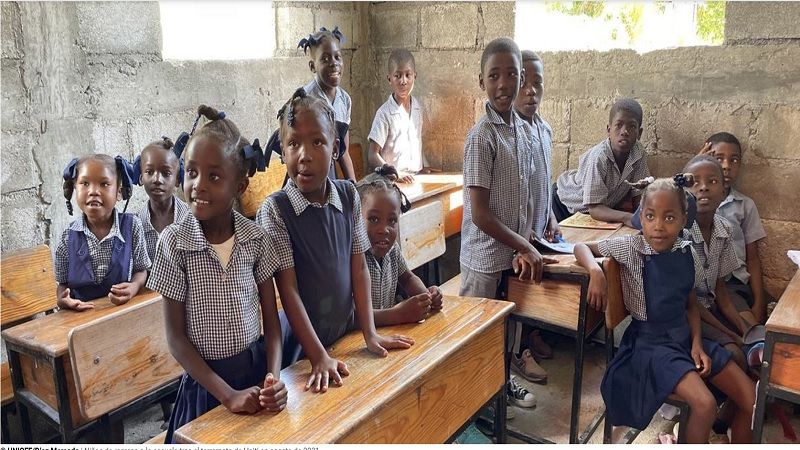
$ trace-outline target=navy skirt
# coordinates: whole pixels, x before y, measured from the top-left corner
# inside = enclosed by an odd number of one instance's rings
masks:
[[[262,336],[237,355],[219,360],[205,360],[210,368],[234,389],[239,390],[254,386],[262,386],[267,370],[266,355],[264,337]],[[167,444],[173,443],[173,437],[174,431],[221,404],[221,402],[217,399],[195,380],[184,372],[180,383],[175,404],[170,418],[169,425],[165,440]]]
[[[645,429],[658,409],[673,391],[680,380],[687,373],[696,369],[691,356],[691,334],[686,319],[682,318],[669,324],[661,324],[633,320],[623,336],[619,350],[609,365],[602,381],[601,392],[607,408],[607,417],[614,426],[624,425],[641,430]],[[711,377],[719,373],[729,360],[731,353],[710,340],[703,339],[703,347],[712,362]]]

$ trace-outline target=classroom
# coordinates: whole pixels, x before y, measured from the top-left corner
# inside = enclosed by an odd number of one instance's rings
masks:
[[[800,424],[800,192],[800,1],[574,2],[513,1],[403,2],[171,1],[1,2],[0,249],[2,288],[2,443],[124,444],[455,443],[657,444],[662,443],[796,443]]]

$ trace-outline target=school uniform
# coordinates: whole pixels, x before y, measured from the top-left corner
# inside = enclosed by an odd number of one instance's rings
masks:
[[[294,267],[300,298],[316,334],[323,346],[328,347],[355,327],[353,294],[350,267],[352,255],[363,253],[369,249],[370,245],[361,211],[360,201],[354,185],[350,181],[326,179],[328,196],[323,204],[309,202],[291,179],[281,190],[269,196],[259,209],[255,221],[271,236],[278,259],[277,272]],[[280,316],[283,335],[283,368],[304,357],[303,350],[286,317],[282,310]]]
[[[113,213],[113,223],[108,235],[101,240],[96,237],[88,227],[83,213],[63,231],[55,253],[54,270],[56,282],[70,287],[70,297],[80,300],[91,300],[108,295],[113,285],[131,281],[133,274],[150,268],[151,262],[146,250],[142,225],[138,217],[131,214],[122,214],[115,209]]]
[[[324,101],[333,110],[335,121],[342,122],[350,125],[351,121],[352,101],[350,96],[342,87],[337,87],[335,96],[332,103],[315,78],[304,86],[304,90],[308,96],[316,97]],[[332,161],[329,171],[328,177],[332,180],[336,180],[336,173],[334,164]],[[343,153],[339,155],[337,159],[341,158],[347,150],[346,148]]]
[[[701,305],[707,309],[721,322],[733,331],[738,334],[738,328],[724,317],[715,302],[715,292],[717,280],[729,276],[738,266],[732,240],[730,225],[722,216],[715,213],[709,242],[705,241],[698,224],[695,222],[691,228],[683,231],[684,238],[690,242],[698,255],[703,269],[703,281],[697,289],[697,296]],[[702,321],[701,327],[705,338],[711,339],[723,345],[734,342],[727,334],[707,323]]]
[[[159,237],[159,233],[153,226],[150,219],[150,210],[149,206],[150,202],[148,201],[137,214],[142,224],[147,251],[148,255],[152,261],[155,257],[156,245]],[[173,196],[173,202],[174,206],[172,223],[179,222],[190,212],[187,204],[175,196]]]
[[[389,309],[397,304],[395,292],[396,294],[398,280],[401,275],[408,271],[406,263],[399,246],[396,242],[389,251],[383,258],[379,259],[373,254],[371,249],[365,253],[366,262],[370,273],[371,285],[372,303],[373,309]]]
[[[239,390],[261,384],[266,374],[266,352],[261,330],[259,284],[269,281],[277,266],[277,257],[266,233],[249,219],[233,211],[234,240],[228,264],[223,266],[215,249],[206,239],[197,219],[191,214],[164,229],[158,243],[154,264],[146,286],[158,292],[167,299],[184,303],[187,337],[209,367],[233,388]],[[166,442],[171,443],[174,430],[220,404],[206,389],[185,372],[182,377],[167,434]]]
[[[552,194],[552,187],[551,183],[552,171],[552,136],[553,132],[548,122],[543,119],[537,113],[534,118],[532,137],[533,148],[532,153],[535,169],[532,173],[532,180],[531,197],[536,200],[533,203],[533,213],[530,218],[531,230],[537,237],[543,237],[550,217]]]
[[[489,189],[489,208],[503,224],[516,233],[524,235],[531,230],[529,211],[533,211],[537,203],[546,203],[546,199],[538,199],[534,194],[534,171],[543,169],[536,166],[534,162],[532,137],[533,132],[530,126],[515,113],[511,113],[511,125],[506,124],[498,113],[486,101],[485,114],[466,136],[464,158],[463,214],[460,262],[462,277],[460,295],[491,298],[496,298],[503,271],[511,268],[514,249],[496,240],[478,228],[473,221],[470,198],[470,187],[479,187]]]
[[[644,147],[637,141],[632,148],[621,172],[618,167],[614,158],[609,139],[606,139],[580,157],[577,169],[569,170],[560,175],[557,180],[555,193],[553,199],[554,205],[562,204],[569,215],[579,212],[588,213],[588,205],[600,204],[613,208],[621,202],[632,190],[634,195],[639,195],[640,191],[630,187],[625,181],[634,182],[651,175],[646,163]],[[554,207],[554,212],[558,215],[564,215],[564,211]],[[561,220],[567,217],[556,217]]]
[[[737,260],[738,266],[727,279],[726,284],[729,290],[731,299],[738,311],[743,311],[753,306],[754,300],[753,294],[749,284],[750,278],[746,263],[746,246],[765,238],[766,234],[756,206],[753,200],[732,187],[729,193],[717,209],[717,213],[727,219],[731,227],[731,235]]]
[[[372,125],[368,138],[373,141],[381,147],[381,156],[388,163],[403,172],[416,173],[423,169],[424,161],[421,144],[423,119],[423,106],[417,98],[411,98],[411,111],[409,112],[395,100],[393,95],[389,95],[387,101],[383,103],[376,113]]]
[[[633,319],[623,336],[618,351],[606,370],[601,385],[601,393],[607,407],[608,419],[615,426],[626,425],[640,430],[646,428],[655,413],[685,374],[696,369],[691,354],[691,333],[686,314],[686,302],[690,292],[704,283],[702,266],[690,243],[678,238],[669,252],[656,253],[641,234],[620,237],[598,242],[598,250],[602,255],[614,258],[620,263],[624,302]],[[711,377],[717,375],[732,357],[729,352],[714,342],[703,338],[703,349],[711,360]]]

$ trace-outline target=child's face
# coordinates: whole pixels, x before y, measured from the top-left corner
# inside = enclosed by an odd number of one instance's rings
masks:
[[[722,174],[718,166],[710,162],[705,162],[701,161],[689,166],[686,170],[694,175],[695,182],[691,189],[697,201],[697,210],[698,214],[709,213],[713,214],[716,210],[724,198],[724,182]]]
[[[334,39],[326,38],[322,42],[316,49],[314,55],[314,60],[309,62],[309,67],[316,76],[317,81],[324,87],[329,88],[333,88],[338,87],[341,81],[343,66],[343,59],[339,45],[339,42]]]
[[[719,161],[723,171],[723,178],[726,188],[727,188],[733,185],[738,177],[741,159],[741,150],[737,145],[725,142],[720,142],[713,145],[712,148],[713,156]]]
[[[638,140],[641,134],[642,129],[636,117],[628,111],[621,110],[616,113],[612,119],[611,123],[607,127],[608,136],[612,149],[618,151],[629,152]]]
[[[316,199],[320,199],[325,190],[325,184],[333,155],[333,149],[338,147],[338,141],[328,119],[321,112],[307,109],[298,109],[294,115],[294,126],[283,125],[283,132],[281,137],[282,147],[288,174],[303,194]]]
[[[408,61],[399,65],[395,64],[392,64],[392,72],[387,75],[387,78],[392,88],[392,90],[396,100],[401,103],[406,101],[410,96],[414,86],[414,82],[416,77],[416,73],[414,65],[411,61]]]
[[[86,216],[90,223],[98,223],[109,219],[113,212],[120,193],[116,171],[100,161],[89,159],[80,164],[75,184],[76,200],[80,209]]]
[[[535,115],[542,100],[544,88],[543,79],[543,65],[541,61],[526,61],[522,64],[525,71],[525,79],[520,88],[519,94],[515,102],[515,109],[521,114],[527,118],[531,118]]]
[[[507,52],[499,52],[490,55],[486,62],[483,73],[480,74],[479,81],[481,89],[486,91],[489,103],[494,110],[501,114],[510,112],[518,93],[520,85],[524,76],[524,72],[521,72],[521,65],[517,55]]]
[[[372,191],[362,199],[362,213],[366,222],[366,228],[370,241],[373,255],[377,258],[382,258],[390,251],[396,240],[399,229],[400,203],[397,195],[384,189]]]
[[[141,158],[141,182],[149,198],[155,202],[164,202],[172,197],[176,187],[179,183],[178,177],[179,161],[172,151],[152,147],[148,147],[143,152]]]
[[[647,195],[640,213],[643,234],[646,240],[655,251],[660,253],[670,250],[674,244],[686,221],[686,217],[679,199],[675,192],[667,191],[656,191]]]
[[[232,158],[226,157],[221,145],[216,139],[200,136],[190,141],[185,156],[185,167],[184,194],[194,216],[200,221],[204,221],[225,215],[229,215],[233,207],[234,199],[243,193],[247,186],[247,178],[240,176]]]

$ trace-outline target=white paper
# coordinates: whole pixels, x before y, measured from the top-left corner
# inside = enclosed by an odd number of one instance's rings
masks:
[[[574,250],[574,244],[565,242],[559,242],[553,243],[541,238],[536,237],[536,240],[540,245],[546,248],[555,252],[568,254],[572,254]]]
[[[796,250],[789,250],[787,253],[788,257],[796,264],[800,267],[800,251]]]

